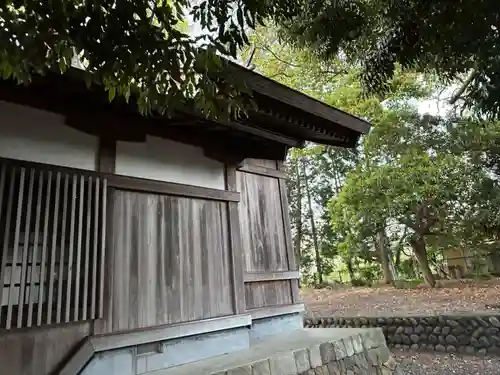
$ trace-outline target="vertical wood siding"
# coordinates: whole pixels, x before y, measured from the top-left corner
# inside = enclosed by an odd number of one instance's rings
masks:
[[[64,362],[90,333],[90,322],[82,322],[78,323],[54,327],[35,328],[22,332],[16,331],[0,335],[0,360],[1,368],[0,373],[8,375],[50,375]]]
[[[110,200],[110,229],[108,236],[107,296],[108,306],[104,313],[105,317],[99,330],[102,333],[223,316],[232,314],[233,310],[227,212],[227,203],[221,202],[115,190]]]
[[[242,247],[245,257],[245,271],[250,272],[257,272],[280,271],[288,270],[287,251],[285,243],[285,237],[278,179],[238,171],[238,189],[241,193],[240,212],[240,222],[242,242]]]
[[[252,309],[272,306],[293,304],[293,302],[290,291],[290,280],[284,280],[282,281],[271,281],[247,283],[245,285],[245,296],[247,309]]]
[[[244,255],[244,269],[247,274],[260,274],[277,275],[281,272],[297,269],[293,254],[285,184],[285,180],[270,176],[241,171],[237,173],[238,190],[241,194],[240,211],[240,221],[242,244]],[[298,302],[298,279],[281,280],[255,281],[259,278],[248,277],[245,283],[245,294],[246,306],[248,310],[273,306],[293,304]],[[274,161],[250,159],[245,161],[246,164],[273,169],[277,168],[279,164]]]

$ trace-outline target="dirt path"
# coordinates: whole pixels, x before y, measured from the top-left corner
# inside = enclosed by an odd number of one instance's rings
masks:
[[[408,375],[498,375],[500,372],[500,358],[483,358],[458,356],[451,354],[438,354],[422,353],[402,352],[394,351],[393,354],[400,365],[401,374]]]
[[[475,283],[471,282],[449,287],[433,289],[422,288],[406,289],[396,289],[392,287],[381,287],[363,288],[341,287],[334,289],[324,289],[318,290],[306,289],[301,291],[306,307],[306,316],[313,317],[337,315],[350,316],[373,316],[430,314],[474,311],[475,312],[491,310],[488,306],[500,304],[500,281],[496,279],[487,282]]]

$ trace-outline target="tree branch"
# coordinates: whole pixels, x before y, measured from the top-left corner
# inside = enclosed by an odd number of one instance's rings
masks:
[[[296,64],[285,60],[281,58],[273,51],[268,47],[264,45],[259,45],[259,49],[260,48],[268,52],[277,60],[291,67],[298,68],[308,68],[305,66]],[[344,69],[340,70],[334,70],[324,69],[326,70],[321,70],[319,71],[320,73],[337,75],[343,74],[347,74],[347,70]]]
[[[454,104],[458,101],[467,88],[478,74],[476,70],[472,69],[468,77],[463,83],[459,89],[452,95],[449,101],[449,104],[453,105]]]

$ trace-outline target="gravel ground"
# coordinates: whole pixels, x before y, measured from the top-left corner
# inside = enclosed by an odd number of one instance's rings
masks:
[[[408,352],[393,351],[393,354],[399,363],[402,375],[474,375],[478,374],[483,375],[500,375],[500,358],[483,358],[458,356],[450,354],[446,355]]]
[[[306,306],[306,316],[311,317],[324,317],[333,315],[342,316],[382,316],[416,314],[420,315],[465,312],[477,312],[491,310],[490,306],[497,306],[500,302],[500,279],[495,279],[488,282],[461,282],[456,285],[433,289],[422,288],[408,289],[398,289],[388,286],[368,288],[356,288],[343,286],[338,288],[312,289],[302,289],[301,293]]]

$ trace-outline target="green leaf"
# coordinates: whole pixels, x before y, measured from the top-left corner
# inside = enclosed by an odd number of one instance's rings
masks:
[[[108,93],[108,98],[110,102],[114,99],[116,92],[116,90],[114,86],[110,87],[109,86]]]

